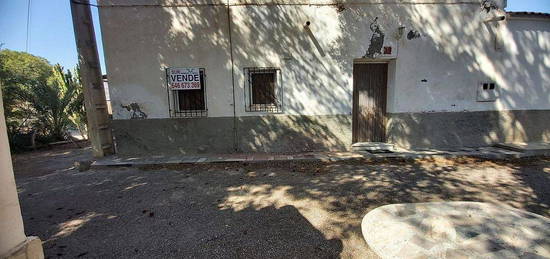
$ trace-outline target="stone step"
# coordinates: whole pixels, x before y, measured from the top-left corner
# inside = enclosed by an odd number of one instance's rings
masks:
[[[380,142],[360,142],[352,144],[352,150],[355,151],[359,151],[378,152],[394,152],[395,148],[393,144]]]
[[[528,143],[499,143],[494,145],[495,147],[512,151],[524,153],[532,156],[535,155],[546,155],[546,156],[550,155],[550,143],[546,142],[530,142]]]

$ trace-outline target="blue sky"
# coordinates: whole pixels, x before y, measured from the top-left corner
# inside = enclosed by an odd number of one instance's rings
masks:
[[[28,51],[35,55],[41,56],[49,60],[52,64],[59,63],[66,68],[73,68],[77,62],[77,55],[72,24],[69,0],[31,0],[31,14],[29,47]],[[28,0],[0,0],[0,44],[4,44],[1,48],[24,51],[26,47],[27,6]],[[529,11],[550,13],[550,0],[508,0],[508,11]],[[102,71],[105,71],[102,50],[102,45],[98,20],[97,8],[92,7],[92,11],[100,55]],[[91,0],[92,4],[97,1]]]
[[[77,63],[77,54],[69,0],[31,0],[31,7],[30,36],[28,53],[43,57],[49,60],[51,64],[59,63],[66,68],[73,68]],[[21,51],[25,51],[26,45],[26,35],[27,13],[28,0],[0,0],[0,44],[4,44],[1,49],[8,49]],[[91,7],[100,57],[102,70],[105,71],[102,50],[102,46],[97,8]],[[89,1],[95,4],[95,0]]]

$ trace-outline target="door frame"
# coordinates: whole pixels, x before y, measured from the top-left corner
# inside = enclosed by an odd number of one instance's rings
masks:
[[[395,59],[366,59],[363,58],[359,59],[354,59],[352,67],[352,88],[353,86],[352,95],[352,144],[358,143],[357,120],[358,116],[357,111],[358,94],[357,90],[355,77],[353,76],[355,71],[355,65],[366,64],[387,64],[386,83],[386,103],[384,113],[383,123],[383,127],[385,132],[384,137],[384,142],[387,142],[388,137],[387,134],[387,113],[389,102],[389,91],[391,83],[393,83],[393,78],[390,78],[390,73],[393,74],[395,69],[392,66],[392,64]]]

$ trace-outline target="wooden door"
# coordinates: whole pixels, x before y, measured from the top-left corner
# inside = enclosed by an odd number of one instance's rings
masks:
[[[354,143],[359,142],[385,142],[386,120],[385,116],[386,112],[387,80],[388,66],[387,62],[386,63],[354,64],[353,73],[353,130],[352,139]]]

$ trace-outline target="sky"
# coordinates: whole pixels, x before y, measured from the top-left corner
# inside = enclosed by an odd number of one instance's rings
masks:
[[[28,49],[29,53],[46,58],[53,64],[58,63],[67,68],[73,68],[77,63],[77,54],[74,36],[69,0],[4,0],[0,0],[0,44],[2,44],[2,49],[8,49],[20,51],[26,51],[27,46],[27,23],[28,3],[30,2],[30,19]],[[508,0],[508,4],[507,11],[526,11],[550,13],[550,0]],[[96,7],[92,7],[92,12],[102,71],[105,71],[98,12]],[[95,5],[96,0],[90,0]]]
[[[58,63],[67,69],[71,69],[75,67],[78,61],[69,0],[30,0],[31,4],[30,15],[29,37],[28,52],[32,54],[46,58],[52,64]],[[22,51],[26,51],[27,20],[28,6],[29,0],[0,0],[0,43],[3,49]],[[97,7],[91,7],[102,70],[105,71],[98,12]],[[96,4],[96,0],[90,0],[91,4]]]

